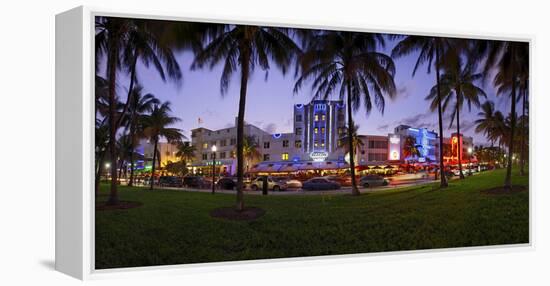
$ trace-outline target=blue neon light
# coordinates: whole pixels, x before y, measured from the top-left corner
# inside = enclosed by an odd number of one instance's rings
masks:
[[[295,105],[297,109],[302,109],[304,105],[302,104],[297,104]]]
[[[280,133],[276,133],[272,135],[273,137],[273,138],[277,139],[281,137],[283,135]]]

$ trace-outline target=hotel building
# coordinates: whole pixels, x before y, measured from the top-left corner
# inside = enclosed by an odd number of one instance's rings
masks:
[[[328,170],[349,168],[346,155],[346,143],[341,139],[345,137],[346,121],[345,104],[341,101],[314,100],[307,104],[295,104],[293,108],[293,132],[271,134],[251,124],[245,124],[245,135],[254,138],[258,156],[253,158],[245,158],[245,172],[287,172],[307,170]],[[436,163],[438,159],[438,135],[433,131],[423,128],[416,128],[405,125],[395,127],[394,132],[386,135],[358,135],[362,141],[355,155],[358,166],[397,165],[403,163]],[[236,127],[213,130],[201,127],[191,131],[192,144],[197,148],[196,157],[192,165],[194,173],[210,173],[213,160],[219,168],[216,172],[236,174]],[[408,137],[413,137],[415,146],[421,153],[417,156],[405,156],[405,143]],[[214,144],[218,148],[215,155],[211,149]]]

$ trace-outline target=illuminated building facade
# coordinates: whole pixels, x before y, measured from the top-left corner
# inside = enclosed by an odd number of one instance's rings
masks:
[[[303,160],[311,159],[315,161],[334,160],[343,160],[344,155],[341,146],[340,138],[344,136],[346,124],[345,107],[343,101],[314,100],[307,104],[298,104],[294,105],[294,118],[293,122],[295,139],[301,141],[302,156],[299,157]]]
[[[425,162],[438,162],[438,147],[437,140],[438,136],[436,132],[423,128],[416,128],[406,125],[400,125],[394,128],[394,134],[390,134],[389,137],[393,139],[393,144],[389,144],[391,149],[389,153],[390,157],[387,160],[393,160],[398,157],[398,160],[410,162],[410,161],[422,163]],[[410,156],[404,156],[405,141],[407,137],[412,137],[415,142],[415,146],[419,152],[419,155]],[[398,143],[400,147],[400,152],[398,156],[396,154],[397,150],[395,149]]]

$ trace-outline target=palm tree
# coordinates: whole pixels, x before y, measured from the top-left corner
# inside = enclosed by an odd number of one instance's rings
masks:
[[[117,124],[118,120],[116,109],[116,93],[117,71],[121,66],[121,52],[126,43],[128,32],[131,26],[131,21],[123,18],[107,17],[96,17],[96,33],[95,37],[96,49],[96,59],[102,58],[99,56],[106,54],[106,67],[107,71],[106,73],[108,84],[108,98],[107,102],[108,110],[109,144],[110,159],[113,166],[111,168],[111,177],[110,194],[108,204],[118,204],[117,183],[117,168],[115,166],[117,161],[116,136],[118,128]]]
[[[189,162],[193,161],[196,155],[195,153],[196,151],[196,147],[192,145],[189,144],[189,142],[180,142],[177,146],[178,151],[176,153],[176,157],[179,157],[183,163],[185,168],[186,168],[188,162]]]
[[[353,149],[355,154],[358,154],[361,147],[365,145],[361,137],[358,133],[359,125],[355,124],[351,133],[352,133],[352,141]],[[343,142],[349,142],[349,132],[347,132],[348,127],[346,127],[345,130],[345,135],[339,139]],[[342,148],[344,149],[344,152],[349,152],[349,144],[342,144]],[[354,159],[357,159],[357,155],[356,158]]]
[[[362,33],[339,31],[322,31],[314,34],[310,39],[307,48],[300,61],[301,74],[295,83],[294,92],[297,93],[305,82],[311,80],[315,98],[327,99],[337,92],[341,100],[347,97],[347,108],[348,126],[354,126],[353,111],[357,111],[362,103],[365,107],[367,115],[371,112],[373,102],[382,114],[384,110],[386,95],[393,99],[396,90],[394,81],[395,67],[392,58],[376,49],[385,46],[384,36],[380,34]],[[359,195],[355,175],[355,166],[353,142],[353,128],[348,128],[348,142],[350,153],[350,171],[352,179],[352,195]]]
[[[169,114],[171,111],[170,102],[165,102],[161,104],[155,104],[150,114],[141,116],[141,118],[144,129],[144,133],[154,145],[153,153],[152,168],[150,183],[150,189],[153,189],[153,184],[155,172],[155,164],[157,160],[158,152],[158,144],[160,139],[164,138],[169,142],[176,142],[181,141],[182,138],[185,138],[180,129],[168,127],[171,125],[180,121],[180,119]],[[160,162],[160,155],[158,159]]]
[[[481,105],[481,111],[477,114],[480,118],[475,121],[476,126],[475,131],[477,133],[483,133],[491,143],[492,146],[496,141],[502,146],[505,129],[505,119],[503,115],[500,111],[495,110],[494,103],[491,101],[487,101]]]
[[[439,139],[439,159],[440,183],[440,187],[447,187],[448,185],[445,174],[443,158],[443,125],[441,91],[440,75],[444,62],[452,65],[452,61],[456,59],[467,42],[450,38],[438,37],[410,36],[406,36],[392,49],[392,57],[402,57],[414,52],[419,52],[418,57],[412,73],[413,77],[419,66],[427,62],[427,72],[430,73],[433,63],[436,71],[436,92],[438,100],[437,108],[438,110]]]
[[[516,122],[516,96],[518,84],[522,78],[527,81],[529,73],[529,43],[525,42],[499,41],[476,41],[472,53],[474,56],[472,61],[476,63],[484,63],[484,72],[488,75],[490,70],[495,69],[497,72],[493,79],[493,84],[498,90],[507,91],[508,88],[503,89],[502,86],[509,86],[509,92],[499,92],[497,95],[509,95],[511,100],[510,109],[510,130],[508,146],[507,168],[504,185],[505,190],[511,190],[512,186],[511,174]]]
[[[270,70],[270,62],[275,64],[285,74],[295,54],[300,50],[289,35],[289,30],[280,28],[242,25],[213,25],[211,29],[204,33],[209,41],[203,49],[196,54],[192,69],[201,68],[207,64],[212,68],[220,62],[224,62],[220,85],[222,96],[227,92],[231,78],[234,72],[240,69],[240,90],[237,126],[237,197],[236,209],[241,212],[244,208],[243,192],[244,156],[243,152],[244,142],[244,119],[248,82],[250,76],[257,65],[264,71]]]
[[[132,19],[132,25],[128,32],[126,45],[124,47],[122,61],[126,70],[130,76],[130,81],[128,91],[127,100],[123,111],[123,115],[127,112],[131,104],[132,97],[131,94],[134,89],[134,85],[137,81],[137,65],[139,59],[145,67],[153,66],[163,81],[169,78],[178,83],[182,80],[182,74],[179,65],[170,47],[165,43],[159,39],[159,32],[149,27],[154,25],[154,21],[139,19]]]
[[[154,106],[160,103],[158,99],[156,99],[154,95],[150,93],[143,95],[143,88],[138,83],[134,88],[129,97],[128,120],[127,128],[130,130],[128,134],[130,138],[131,149],[134,150],[137,143],[143,136],[143,129],[140,125],[140,118],[145,114],[152,111]],[[130,169],[130,177],[128,185],[132,187],[134,179],[134,152],[131,152],[129,157]]]
[[[109,84],[108,89],[108,116],[110,132],[110,156],[112,162],[116,162],[117,155],[116,146],[116,136],[118,128],[122,125],[122,121],[129,105],[130,97],[136,77],[136,65],[139,57],[147,67],[151,62],[160,73],[161,78],[165,79],[164,63],[168,75],[178,81],[181,79],[181,71],[171,51],[167,46],[163,46],[156,38],[154,34],[149,31],[145,20],[114,17],[96,17],[95,29],[96,71],[98,66],[98,61],[105,56],[106,60],[106,78]],[[128,89],[128,97],[120,115],[116,118],[116,96],[117,72],[124,68],[130,73],[130,85]],[[116,183],[117,179],[116,168],[111,168],[111,175],[112,179],[108,204],[117,204],[118,200]]]
[[[453,61],[451,61],[452,65],[448,66],[441,77],[439,90],[441,93],[439,97],[437,93],[437,86],[432,87],[430,94],[425,98],[431,101],[430,109],[433,111],[439,106],[439,98],[443,101],[442,109],[446,110],[452,99],[454,99],[454,106],[451,114],[449,128],[451,128],[456,116],[456,128],[457,136],[460,136],[460,111],[463,107],[465,100],[470,112],[472,104],[478,108],[480,105],[480,97],[486,97],[486,93],[479,87],[475,83],[482,78],[482,73],[473,73],[471,66],[463,65],[460,57]],[[461,180],[465,178],[462,169],[462,149],[458,148],[458,163]]]
[[[250,163],[250,161],[255,160],[261,158],[261,153],[259,150],[259,144],[255,137],[256,136],[245,136],[245,138],[243,146],[243,155],[245,159],[246,165],[246,170],[248,171]]]

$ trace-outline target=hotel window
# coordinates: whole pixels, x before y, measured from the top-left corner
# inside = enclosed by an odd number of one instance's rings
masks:
[[[321,140],[321,147],[324,147],[325,145],[325,141],[323,140]]]
[[[315,113],[314,120],[315,121],[319,121],[319,116],[316,114]]]
[[[210,154],[210,159],[215,159],[215,157],[216,153],[214,152]]]
[[[235,158],[236,156],[236,152],[234,151],[230,151],[230,156],[231,158]]]
[[[203,149],[204,149],[208,148],[208,143],[203,143]]]
[[[289,154],[287,153],[282,153],[281,159],[284,160],[288,160],[289,158]]]
[[[263,147],[265,149],[269,149],[270,147],[270,142],[268,141],[269,142],[264,142]]]
[[[283,140],[282,142],[282,146],[286,148],[287,147],[289,147],[289,140]]]
[[[226,152],[220,152],[220,159],[225,159],[226,157]]]
[[[225,139],[221,139],[223,140],[220,140],[220,145],[221,147],[225,147],[227,142]]]
[[[207,160],[208,158],[208,154],[207,153],[203,153],[202,156],[202,160]]]
[[[345,129],[343,128],[338,128],[338,134],[341,135],[343,134]]]
[[[236,140],[237,142],[236,138],[231,138],[230,141],[230,145],[236,145]]]
[[[301,148],[302,146],[302,141],[300,140],[296,140],[295,143],[295,148]]]
[[[318,129],[316,126],[314,129],[314,133],[317,134],[318,134]]]
[[[264,154],[263,157],[263,161],[269,161],[270,159],[270,155],[268,154]]]
[[[325,132],[325,127],[322,127],[321,129],[321,133],[324,134]]]
[[[216,145],[216,141],[213,141],[210,143],[211,145],[212,146]]]
[[[296,115],[296,122],[301,122],[302,120],[302,115]]]
[[[295,129],[295,134],[298,135],[302,135],[302,128],[299,127]]]
[[[314,141],[314,146],[317,147],[318,147],[319,143],[318,145],[318,141]]]
[[[326,117],[323,113],[321,120],[324,121],[325,121]]]

